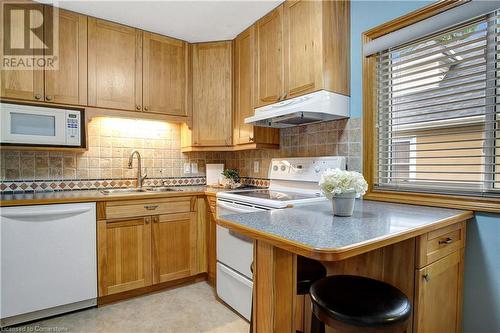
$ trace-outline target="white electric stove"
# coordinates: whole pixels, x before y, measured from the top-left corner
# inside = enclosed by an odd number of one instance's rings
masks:
[[[320,192],[318,184],[322,173],[327,169],[334,168],[346,169],[346,157],[336,156],[330,157],[282,158],[272,160],[268,173],[271,185],[266,189],[246,189],[217,193],[217,217],[232,214],[237,214],[276,209],[282,209],[299,205],[305,205],[327,200]],[[253,258],[253,240],[217,225],[217,294],[225,302],[244,317],[250,320],[253,278],[250,268]]]

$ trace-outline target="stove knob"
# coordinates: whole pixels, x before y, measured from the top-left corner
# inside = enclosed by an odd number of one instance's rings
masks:
[[[318,166],[315,166],[314,169],[315,173],[319,173],[321,170],[322,169]]]
[[[278,171],[278,166],[276,165],[273,166],[273,171]]]
[[[281,166],[281,171],[285,171],[286,170],[286,166],[284,165]]]

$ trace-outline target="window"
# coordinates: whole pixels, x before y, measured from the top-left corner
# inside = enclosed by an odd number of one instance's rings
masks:
[[[492,13],[416,41],[380,52],[376,56],[376,147],[373,183],[374,189],[495,197],[500,196],[500,28],[499,10]]]

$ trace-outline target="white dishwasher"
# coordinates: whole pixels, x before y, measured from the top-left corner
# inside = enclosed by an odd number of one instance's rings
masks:
[[[1,260],[0,283],[0,327],[8,326],[31,320],[84,308],[96,305],[97,293],[96,232],[96,210],[95,203],[78,203],[74,204],[65,204],[7,207],[0,207],[0,254]]]

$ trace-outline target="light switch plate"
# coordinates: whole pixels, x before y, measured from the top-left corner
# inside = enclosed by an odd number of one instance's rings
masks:
[[[191,164],[189,163],[184,163],[184,174],[190,174],[191,172]]]
[[[260,162],[258,161],[254,161],[253,165],[254,173],[259,173],[260,167]]]
[[[191,163],[191,173],[196,174],[198,173],[198,164],[196,163]]]

